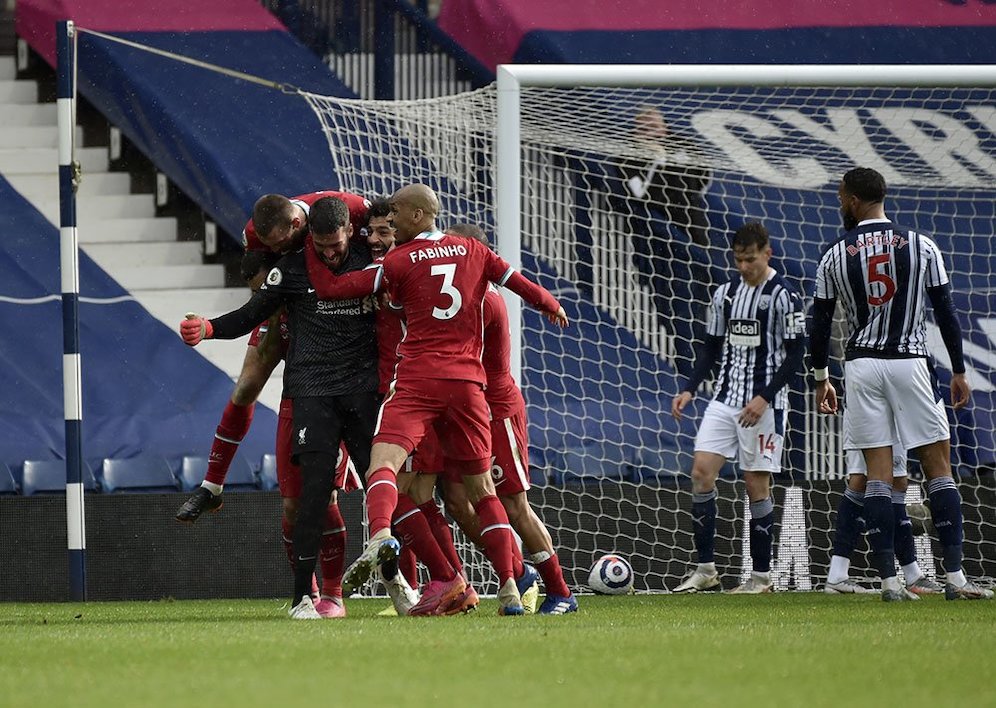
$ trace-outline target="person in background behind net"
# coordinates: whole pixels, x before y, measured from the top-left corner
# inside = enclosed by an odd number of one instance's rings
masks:
[[[231,397],[222,414],[210,452],[207,472],[201,485],[176,513],[176,520],[186,523],[195,523],[204,511],[218,511],[223,505],[222,495],[225,478],[240,443],[250,428],[257,399],[282,357],[281,346],[261,347],[250,345],[247,349],[241,370]],[[277,257],[301,249],[308,232],[308,218],[311,205],[321,198],[332,196],[340,199],[348,206],[350,222],[356,234],[360,234],[367,221],[369,202],[357,194],[324,190],[289,198],[274,193],[260,197],[254,205],[252,217],[243,230],[243,245],[246,253],[257,252]]]
[[[313,203],[310,218],[310,232],[303,249],[283,257],[270,272],[260,290],[241,309],[211,320],[193,316],[180,324],[181,336],[192,347],[205,338],[235,338],[246,334],[255,324],[287,305],[292,333],[284,376],[287,396],[293,400],[293,431],[294,458],[301,466],[302,487],[294,534],[295,578],[291,617],[295,619],[320,619],[309,593],[325,520],[325,510],[334,485],[333,473],[340,442],[344,441],[352,459],[366,470],[377,412],[377,354],[373,295],[334,302],[319,299],[308,278],[305,250],[312,248],[330,268],[342,273],[365,269],[370,263],[368,247],[350,242],[351,228],[348,209],[342,200],[329,196]]]
[[[772,592],[770,565],[775,516],[770,490],[771,476],[780,471],[788,401],[788,383],[801,371],[804,353],[805,315],[801,298],[769,264],[772,251],[767,230],[759,223],[748,223],[737,229],[732,242],[732,251],[739,275],[717,288],[711,302],[706,330],[706,339],[691,377],[672,403],[672,415],[679,421],[683,411],[717,362],[721,364],[714,397],[706,409],[696,435],[692,474],[693,492],[692,514],[698,566],[673,592],[696,592],[721,588],[714,560],[717,478],[727,459],[737,459],[744,475],[750,506],[749,544],[753,570],[748,581],[730,592],[753,594]]]
[[[813,323],[810,348],[816,383],[815,404],[824,415],[837,413],[837,397],[828,372],[832,318],[839,299],[849,323],[844,365],[848,399],[843,422],[844,448],[861,450],[868,469],[863,511],[873,564],[881,579],[883,601],[909,600],[917,597],[900,586],[895,568],[892,446],[895,441],[918,457],[925,473],[933,518],[943,551],[946,599],[991,599],[994,593],[967,579],[962,568],[962,503],[951,472],[949,422],[929,366],[924,310],[928,297],[952,365],[951,398],[954,408],[965,407],[971,396],[965,373],[960,327],[951,296],[951,289],[941,252],[930,237],[900,228],[885,217],[886,180],[876,170],[858,167],[844,174],[837,192],[846,233],[824,251],[817,268]]]
[[[711,172],[699,147],[689,139],[673,133],[659,108],[645,105],[639,107],[632,136],[636,148],[644,152],[646,157],[622,159],[618,166],[619,178],[618,197],[613,200],[626,217],[634,251],[634,263],[650,289],[661,326],[675,338],[676,365],[680,374],[688,376],[693,368],[694,352],[703,339],[700,325],[702,313],[707,307],[710,287],[713,282],[711,263],[708,208],[704,195],[711,181]]]

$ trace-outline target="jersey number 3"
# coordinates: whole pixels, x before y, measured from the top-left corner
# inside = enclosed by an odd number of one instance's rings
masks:
[[[880,271],[880,266],[887,265],[890,259],[890,254],[881,254],[872,256],[868,260],[868,273],[869,289],[872,283],[879,283],[885,288],[881,295],[873,295],[869,294],[867,300],[868,304],[874,306],[880,306],[891,300],[896,291],[896,286],[892,277],[886,273]]]
[[[453,285],[457,264],[447,264],[433,265],[430,270],[430,276],[443,276],[443,282],[440,288],[440,294],[447,296],[451,299],[450,305],[446,308],[433,307],[432,315],[435,319],[444,320],[448,320],[454,317],[458,312],[462,305],[462,297],[459,291]]]

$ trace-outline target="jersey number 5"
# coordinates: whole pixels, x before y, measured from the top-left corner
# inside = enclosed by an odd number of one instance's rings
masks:
[[[880,306],[891,300],[896,291],[896,286],[894,280],[886,273],[880,271],[880,266],[887,265],[890,259],[890,254],[878,254],[880,255],[871,256],[868,261],[868,273],[869,289],[872,283],[880,283],[884,288],[884,292],[880,295],[869,295],[867,299],[868,304],[874,306]]]
[[[462,297],[459,291],[453,285],[457,264],[447,264],[433,265],[430,270],[431,276],[443,276],[443,282],[440,288],[440,294],[447,296],[451,299],[451,304],[446,308],[433,307],[432,315],[435,319],[446,320],[453,318],[461,308],[462,304]]]

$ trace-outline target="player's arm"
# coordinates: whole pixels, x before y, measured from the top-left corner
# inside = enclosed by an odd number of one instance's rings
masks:
[[[283,294],[271,290],[261,289],[250,300],[237,310],[213,319],[206,319],[192,313],[188,313],[185,320],[180,324],[180,334],[189,346],[194,346],[204,339],[234,339],[248,334],[262,321],[267,319],[277,311],[283,302]]]
[[[503,259],[482,245],[480,247],[487,252],[488,261],[486,273],[491,282],[506,287],[535,308],[541,311],[551,323],[566,327],[569,323],[564,309],[548,290],[530,280],[515,270]]]
[[[971,392],[965,375],[966,369],[964,361],[962,338],[960,324],[954,307],[950,282],[926,289],[931,302],[935,319],[950,359],[953,373],[951,384],[951,398],[952,406],[957,409],[963,407],[968,403]]]
[[[314,263],[309,258],[308,267],[308,273],[309,279],[319,299],[326,300],[340,300],[364,297],[378,292],[382,289],[383,281],[383,271],[380,264],[371,264],[362,270],[336,274],[322,264],[319,259],[315,258]]]
[[[837,394],[829,378],[829,354],[834,310],[836,305],[836,300],[832,298],[825,298],[815,297],[813,308],[813,325],[809,340],[810,358],[816,383],[815,394],[816,405],[819,412],[836,414],[837,410]]]
[[[783,302],[785,306],[782,313],[781,332],[786,356],[782,363],[773,375],[769,383],[759,394],[768,404],[772,402],[777,393],[789,383],[792,378],[801,370],[805,354],[805,315],[801,299],[794,293],[790,294],[786,293]]]
[[[673,398],[671,412],[675,420],[680,420],[682,412],[689,402],[693,399],[698,388],[712,373],[720,361],[723,347],[725,340],[725,336],[706,334],[705,339],[696,355],[696,364],[686,383],[678,394]]]

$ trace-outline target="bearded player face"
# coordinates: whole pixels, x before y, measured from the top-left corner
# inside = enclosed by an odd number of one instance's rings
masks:
[[[840,205],[840,211],[844,228],[849,231],[857,227],[859,221],[856,215],[857,204],[858,200],[856,196],[849,192],[842,181],[839,186],[838,191],[838,197]]]

